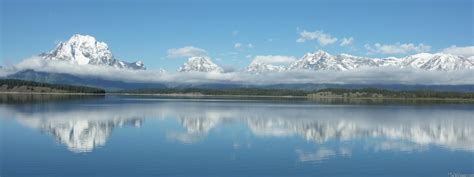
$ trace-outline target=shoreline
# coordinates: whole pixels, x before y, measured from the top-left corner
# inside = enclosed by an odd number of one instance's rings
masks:
[[[99,96],[101,95],[105,95],[107,94],[90,93],[78,93],[60,92],[46,92],[48,93],[42,92],[0,92],[0,94],[11,95],[95,95]]]
[[[321,99],[336,99],[359,100],[410,100],[433,101],[465,101],[474,102],[474,99],[456,98],[438,98],[434,97],[430,98],[413,98],[391,97],[348,97],[326,96],[320,96],[316,97],[312,96],[289,96],[291,95],[283,96],[261,95],[215,95],[193,94],[183,94],[179,93],[169,94],[156,94],[134,93],[105,93],[101,94],[95,93],[73,93],[49,92],[47,93],[43,92],[0,92],[0,95],[62,95],[73,95],[96,96],[108,96],[106,95],[115,96],[157,96],[176,97],[199,98],[277,98],[300,99],[314,100]]]

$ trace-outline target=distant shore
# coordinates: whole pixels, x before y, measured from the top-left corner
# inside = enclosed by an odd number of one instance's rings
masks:
[[[316,100],[320,99],[355,100],[405,100],[438,101],[465,101],[474,102],[474,99],[470,98],[438,98],[434,97],[430,98],[413,98],[391,97],[351,97],[329,96],[309,96],[311,95],[303,96],[293,96],[289,95],[285,96],[261,95],[215,95],[199,94],[195,93],[191,94],[187,93],[173,93],[165,94],[159,93],[155,94],[145,93],[92,93],[81,93],[43,92],[0,92],[0,94],[17,95],[73,95],[98,96],[158,96],[166,97],[187,98],[276,98],[299,99]]]
[[[258,88],[253,87],[251,88],[149,88],[122,90],[113,91],[97,88],[85,86],[71,85],[51,84],[39,82],[10,79],[2,79],[0,82],[0,94],[21,95],[79,95],[98,96],[111,95],[134,96],[155,96],[170,97],[193,98],[270,98],[293,99],[306,99],[311,100],[332,99],[336,99],[340,100],[349,99],[353,100],[357,99],[362,100],[429,100],[465,101],[474,102],[474,92],[444,92],[428,90],[390,90],[374,88],[353,89],[333,88],[328,88],[316,90],[282,89]]]
[[[0,94],[5,94],[16,95],[14,94],[21,95],[106,95],[106,93],[81,93],[63,92],[0,92]]]

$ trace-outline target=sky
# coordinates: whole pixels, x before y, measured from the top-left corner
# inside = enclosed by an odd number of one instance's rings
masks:
[[[284,62],[300,57],[307,53],[321,49],[333,54],[346,53],[356,55],[374,57],[404,56],[422,52],[452,51],[462,54],[471,55],[474,44],[474,4],[472,0],[393,0],[381,1],[369,0],[349,1],[339,0],[333,1],[271,0],[206,0],[202,1],[186,0],[163,1],[133,0],[81,0],[60,1],[56,0],[1,0],[1,65],[12,65],[32,56],[52,50],[60,41],[64,41],[76,34],[85,34],[94,36],[99,41],[106,42],[117,59],[128,61],[142,60],[149,69],[176,70],[191,55],[205,55],[211,57],[213,61],[223,67],[234,68],[243,68],[255,59],[260,59],[264,56],[272,56]]]

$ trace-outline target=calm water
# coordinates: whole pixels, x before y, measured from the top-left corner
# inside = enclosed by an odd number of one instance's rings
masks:
[[[1,153],[1,176],[44,176],[51,177],[82,176],[109,176],[113,177],[128,176],[268,176],[414,176],[446,177],[450,174],[474,174],[474,104],[329,104],[300,100],[277,100],[179,99],[144,97],[126,97],[108,96],[103,97],[77,99],[63,98],[55,100],[43,98],[3,98],[0,105]]]

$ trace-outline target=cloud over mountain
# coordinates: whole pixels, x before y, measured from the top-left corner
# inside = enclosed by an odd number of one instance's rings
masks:
[[[390,44],[384,44],[376,43],[372,45],[368,44],[364,46],[368,51],[369,54],[403,54],[416,53],[427,52],[431,50],[431,46],[421,43],[417,45],[412,43],[408,43],[400,44],[402,43]]]
[[[45,62],[42,58],[34,57],[24,61],[13,68],[2,69],[3,76],[27,69],[33,69],[37,71],[56,73],[66,73],[84,77],[90,77],[121,81],[132,82],[167,83],[228,83],[251,84],[276,84],[285,83],[289,84],[306,83],[323,83],[346,84],[447,84],[451,85],[460,84],[474,84],[474,70],[470,69],[466,70],[453,70],[448,73],[444,71],[432,71],[409,68],[389,67],[378,67],[360,68],[344,71],[322,70],[290,70],[283,72],[264,72],[260,74],[256,74],[245,72],[230,72],[226,73],[216,72],[164,72],[161,70],[126,70],[100,66],[90,66],[76,65],[65,62]]]
[[[168,58],[173,58],[190,57],[201,57],[206,56],[208,55],[206,50],[197,47],[191,46],[184,46],[186,47],[178,48],[172,48],[167,50]]]
[[[304,30],[298,34],[301,36],[296,41],[301,43],[310,40],[317,40],[320,45],[323,46],[335,43],[337,40],[337,38],[333,37],[329,34],[325,33],[322,31],[316,31],[312,32]]]
[[[43,72],[72,74],[76,76],[100,78],[111,80],[132,82],[167,83],[223,83],[246,84],[286,84],[309,83],[360,84],[474,84],[474,61],[466,56],[441,53],[430,54],[422,53],[400,58],[372,58],[341,54],[333,55],[321,50],[312,53],[308,53],[297,59],[291,56],[271,55],[257,55],[248,67],[237,70],[227,70],[213,62],[204,49],[190,46],[168,50],[168,57],[190,57],[176,72],[167,72],[161,69],[147,71],[134,69],[144,68],[142,62],[129,63],[116,60],[113,56],[105,43],[96,41],[92,36],[73,36],[69,41],[59,44],[57,48],[50,52],[39,56],[35,56],[25,60],[16,65],[9,67],[0,68],[0,76],[4,77],[25,70],[31,70]],[[399,50],[403,52],[428,50],[425,45],[401,44],[387,46],[380,44],[375,44],[381,52],[395,51]],[[466,52],[471,48],[458,48],[453,46],[446,50]]]
[[[350,45],[353,43],[354,39],[353,37],[348,37],[350,38],[343,38],[341,41],[340,46],[344,46],[342,47]]]
[[[441,52],[455,55],[459,55],[467,57],[471,57],[474,56],[474,46],[471,46],[459,47],[455,45],[454,45],[452,46],[451,46],[442,50]]]
[[[291,56],[273,55],[257,55],[252,62],[260,63],[273,64],[288,64],[293,62],[297,59],[296,58]]]

